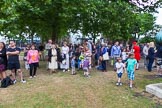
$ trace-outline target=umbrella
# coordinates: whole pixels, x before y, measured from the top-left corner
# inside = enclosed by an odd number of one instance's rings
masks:
[[[162,30],[159,32],[158,32],[155,38],[157,44],[162,44]]]

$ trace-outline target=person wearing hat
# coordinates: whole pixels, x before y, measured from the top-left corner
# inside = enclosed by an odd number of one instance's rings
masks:
[[[140,53],[140,48],[137,44],[137,42],[133,42],[132,44],[134,45],[132,46],[135,59],[137,60],[136,70],[140,69],[139,68],[139,66],[140,56],[141,58]]]

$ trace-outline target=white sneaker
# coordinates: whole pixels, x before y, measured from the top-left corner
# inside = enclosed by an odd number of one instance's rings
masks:
[[[62,71],[65,72],[65,70]]]
[[[120,81],[120,86],[122,86],[122,83]]]
[[[119,83],[116,83],[116,86],[119,86]]]
[[[30,76],[29,79],[30,77],[30,79],[34,77]]]
[[[13,84],[14,84],[18,81],[15,80],[17,79],[13,80]]]
[[[89,78],[92,76],[88,75],[88,79]]]
[[[21,80],[22,83],[26,83],[26,80],[22,79],[24,80]]]
[[[93,67],[89,66],[89,70],[90,69]]]
[[[33,77],[36,78],[35,74]]]

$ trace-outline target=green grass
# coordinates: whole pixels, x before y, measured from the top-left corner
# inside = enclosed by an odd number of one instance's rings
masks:
[[[156,101],[151,98],[149,98],[145,95],[135,96],[136,93],[140,93],[144,91],[147,84],[160,82],[161,80],[160,78],[150,79],[146,76],[154,76],[155,73],[149,73],[142,70],[136,72],[135,88],[132,90],[129,89],[127,83],[127,78],[125,73],[122,80],[124,85],[119,87],[115,86],[116,80],[116,76],[115,72],[111,71],[104,73],[93,70],[91,74],[93,76],[90,78],[84,78],[81,71],[75,76],[70,75],[70,72],[66,73],[61,72],[52,74],[45,70],[45,62],[43,62],[40,67],[42,67],[38,71],[38,76],[33,79],[28,79],[29,76],[27,71],[24,70],[25,78],[27,79],[27,83],[25,84],[18,83],[5,89],[0,89],[0,108],[119,108],[161,108],[161,106],[157,107]]]

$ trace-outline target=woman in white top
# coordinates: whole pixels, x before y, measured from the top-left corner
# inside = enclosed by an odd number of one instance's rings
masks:
[[[54,70],[54,73],[57,68],[58,70],[57,56],[56,46],[53,44],[50,46],[52,47],[48,52],[49,61],[48,59],[49,63],[49,69],[51,70],[51,74]]]
[[[63,68],[63,72],[68,71],[69,71],[69,47],[67,46],[67,42],[64,42],[64,43],[61,50],[63,56],[64,54],[65,56],[65,60],[62,60],[66,62],[62,62],[60,67],[61,67],[62,70]]]

